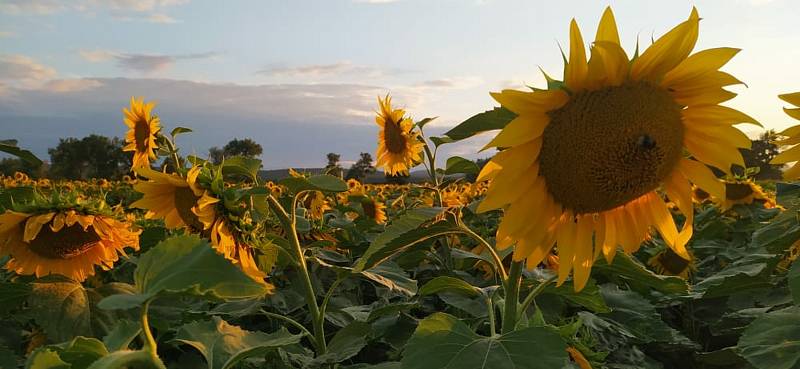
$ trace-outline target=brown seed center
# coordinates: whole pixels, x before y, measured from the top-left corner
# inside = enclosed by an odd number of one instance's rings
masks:
[[[727,199],[732,200],[742,200],[748,196],[753,194],[753,190],[749,184],[745,183],[726,183],[726,195]]]
[[[135,139],[136,147],[136,152],[143,152],[148,149],[147,144],[149,140],[150,134],[150,125],[144,117],[140,117],[136,122],[134,128]]]
[[[195,195],[193,191],[188,187],[176,187],[174,194],[175,207],[184,223],[191,227],[201,229],[202,226],[197,217],[192,210],[192,209],[196,204],[199,197]]]
[[[681,119],[681,108],[665,90],[644,82],[638,82],[574,94],[566,105],[548,113],[550,121],[543,134],[543,142],[540,154],[540,175],[544,177],[549,193],[562,205],[578,214],[602,212],[620,206],[653,190],[670,174],[681,157],[684,130]]]
[[[98,245],[100,238],[91,225],[85,231],[78,223],[71,226],[65,226],[57,232],[53,232],[48,223],[41,228],[41,229],[37,236],[29,244],[29,249],[41,257],[49,259],[60,259],[64,260],[73,258],[83,254],[92,248]]]
[[[407,137],[403,135],[403,132],[399,122],[394,122],[387,120],[384,126],[384,134],[386,147],[389,152],[395,154],[399,154],[403,153],[406,149],[406,143]]]

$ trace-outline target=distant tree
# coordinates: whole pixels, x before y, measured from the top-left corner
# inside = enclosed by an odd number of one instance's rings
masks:
[[[98,135],[91,135],[80,139],[74,138],[60,139],[57,147],[48,150],[51,159],[50,176],[54,178],[79,179],[98,178],[117,179],[128,173],[132,159],[130,154],[122,151],[124,141],[118,138],[110,138]]]
[[[221,163],[225,157],[240,156],[251,158],[255,158],[261,155],[263,151],[262,146],[250,138],[240,139],[235,138],[227,143],[221,150],[216,146],[209,149],[209,158],[212,163],[217,164]]]
[[[14,157],[6,158],[0,159],[0,174],[8,176],[12,176],[16,172],[26,173],[29,177],[36,178],[46,177],[48,165],[44,164],[37,166],[30,162]]]
[[[391,184],[406,184],[410,183],[410,175],[406,174],[402,174],[390,175],[387,172],[385,175],[385,182]]]
[[[373,161],[370,153],[362,152],[358,161],[351,166],[347,173],[346,178],[350,179],[351,178],[362,180],[367,176],[367,174],[375,173],[376,170],[372,163]]]
[[[768,130],[760,135],[758,139],[752,141],[751,149],[740,149],[746,168],[759,168],[759,172],[754,176],[756,180],[776,179],[780,179],[782,165],[774,165],[769,162],[780,152],[778,145],[773,142],[779,138],[775,130]],[[737,167],[733,170],[738,174],[743,174],[743,168]]]
[[[324,172],[327,174],[339,177],[341,177],[343,170],[339,163],[341,155],[334,153],[327,153],[327,164]]]

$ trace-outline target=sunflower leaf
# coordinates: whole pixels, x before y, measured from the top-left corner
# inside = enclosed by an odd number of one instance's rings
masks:
[[[251,180],[257,179],[258,172],[262,164],[261,160],[257,159],[240,156],[233,156],[225,159],[222,164],[221,168],[223,175],[227,177],[234,176],[244,176]]]
[[[173,138],[180,134],[193,132],[193,130],[189,128],[183,127],[177,127],[173,129],[170,134]]]
[[[440,276],[431,280],[422,287],[419,291],[419,296],[425,296],[435,294],[444,291],[451,291],[461,293],[471,297],[479,296],[481,293],[480,289],[460,279],[447,276]]]
[[[518,115],[503,107],[497,107],[492,110],[477,114],[471,117],[445,133],[446,136],[455,141],[462,140],[487,131],[502,129]]]
[[[42,161],[29,151],[18,148],[16,140],[0,140],[0,152],[4,152],[10,154],[19,158],[24,161],[37,167],[42,165]]]
[[[477,164],[473,161],[458,156],[454,156],[447,159],[446,165],[445,174],[454,174],[458,173],[469,174],[477,174],[480,170]]]
[[[340,192],[347,191],[348,188],[346,183],[337,177],[329,175],[315,175],[317,176],[303,177],[293,177],[285,178],[278,183],[285,186],[293,193],[298,193],[304,191]]]
[[[447,369],[451,368],[468,369],[540,369],[561,368],[568,364],[568,360],[565,343],[558,333],[544,327],[533,327],[517,330],[506,334],[487,337],[477,335],[465,324],[453,316],[443,313],[434,313],[421,322],[406,347],[402,362],[402,367],[424,369]]]
[[[795,369],[800,361],[800,307],[791,307],[766,314],[756,319],[746,328],[738,342],[737,349],[742,356],[755,367],[761,369]]]

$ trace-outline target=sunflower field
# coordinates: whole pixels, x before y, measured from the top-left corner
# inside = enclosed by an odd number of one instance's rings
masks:
[[[726,47],[695,51],[701,17],[695,9],[687,19],[631,56],[623,50],[611,8],[605,10],[588,53],[579,26],[572,20],[562,80],[546,75],[547,87],[491,93],[499,107],[473,116],[441,136],[424,135],[431,118],[414,121],[386,95],[377,102],[377,165],[389,175],[407,175],[413,167],[425,168],[425,184],[371,184],[330,174],[313,175],[296,171],[280,181],[259,178],[260,160],[241,156],[225,157],[220,164],[182,153],[178,141],[192,129],[169,126],[156,115],[154,102],[134,97],[122,111],[120,131],[127,127],[125,151],[132,155],[131,174],[120,181],[33,179],[24,174],[0,178],[0,368],[168,368],[519,369],[800,368],[800,264],[795,264],[800,248],[800,165],[786,166],[782,181],[754,181],[758,169],[746,168],[741,154],[752,142],[736,125],[760,123],[745,113],[721,104],[736,96],[724,87],[743,83],[721,69],[740,50]],[[492,158],[482,166],[463,157],[437,158],[440,147],[484,133],[494,137],[483,149]],[[800,155],[800,125],[779,133],[774,142],[781,150],[771,164],[792,164]],[[800,93],[779,95],[789,116],[800,120]],[[11,141],[2,141],[0,149],[29,161],[38,160]]]

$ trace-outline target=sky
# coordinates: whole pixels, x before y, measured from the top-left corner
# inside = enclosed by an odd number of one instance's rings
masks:
[[[265,169],[324,166],[326,152],[340,153],[345,165],[356,160],[360,152],[374,153],[378,127],[373,123],[378,97],[390,93],[395,104],[416,119],[439,116],[426,130],[435,136],[471,116],[496,106],[488,92],[545,85],[540,69],[560,78],[563,66],[559,45],[568,45],[569,20],[576,18],[587,42],[591,40],[604,7],[613,6],[624,48],[632,55],[638,42],[643,47],[688,17],[693,5],[697,7],[702,18],[697,50],[724,46],[744,49],[724,69],[747,84],[731,88],[740,95],[727,104],[753,116],[767,128],[781,129],[794,123],[783,112],[777,94],[800,91],[800,32],[797,28],[800,10],[796,0],[639,1],[426,0],[0,0],[0,139],[13,139],[43,158],[64,137],[83,137],[91,133],[123,137],[126,129],[121,111],[134,95],[158,102],[155,110],[167,130],[182,125],[195,131],[178,139],[184,153],[205,156],[210,146],[222,146],[231,139],[251,137],[262,145]],[[472,158],[489,156],[477,151],[491,137],[484,135],[447,147],[441,156],[460,155]],[[740,126],[747,134],[758,135],[758,127]]]

